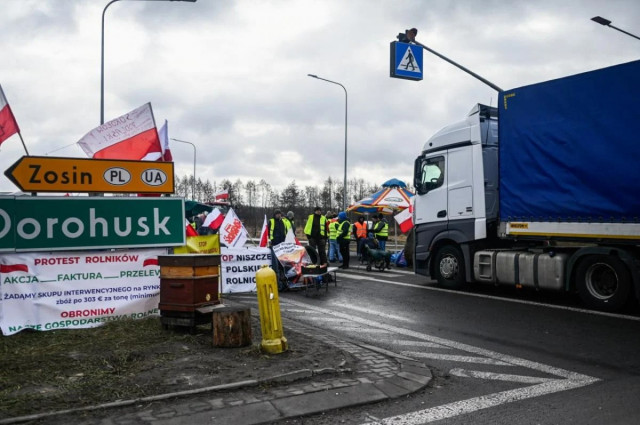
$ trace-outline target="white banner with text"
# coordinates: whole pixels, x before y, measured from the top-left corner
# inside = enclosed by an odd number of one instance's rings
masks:
[[[256,272],[264,265],[271,266],[272,262],[272,254],[269,248],[250,247],[240,248],[231,248],[221,247],[221,254],[222,280],[222,293],[256,292]]]
[[[166,254],[167,249],[148,249],[144,250],[30,253],[20,253],[0,255],[0,325],[3,335],[10,335],[28,328],[37,330],[72,329],[95,327],[109,321],[131,318],[135,319],[159,314],[160,274],[157,257]]]

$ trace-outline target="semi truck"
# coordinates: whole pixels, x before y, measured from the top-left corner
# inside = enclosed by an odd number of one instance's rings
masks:
[[[427,140],[414,164],[414,272],[434,278],[440,286],[454,289],[469,284],[511,285],[546,290],[577,292],[586,306],[605,311],[618,311],[640,297],[640,60],[499,92],[497,107],[480,104],[474,106],[464,120],[445,127]]]

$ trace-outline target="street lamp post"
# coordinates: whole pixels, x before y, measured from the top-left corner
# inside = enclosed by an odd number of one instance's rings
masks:
[[[192,192],[192,200],[196,201],[195,200],[195,191],[196,171],[196,148],[194,144],[190,142],[177,139],[173,138],[171,138],[171,140],[182,143],[190,144],[193,148],[194,153],[193,166],[193,171]]]
[[[308,74],[309,77],[315,78],[321,80],[338,85],[342,87],[345,93],[345,124],[344,128],[345,136],[344,159],[344,170],[343,193],[343,210],[346,210],[347,204],[347,133],[348,99],[347,91],[345,87],[341,84],[337,82],[316,76],[318,75]]]
[[[103,8],[102,19],[101,42],[101,81],[100,104],[100,125],[104,124],[104,41],[105,15],[108,7],[112,4],[121,0],[112,0]],[[156,1],[174,1],[191,2],[195,2],[198,0],[153,0]],[[140,1],[151,1],[149,0],[137,0]]]
[[[607,26],[611,28],[615,29],[632,37],[640,40],[640,37],[623,30],[612,25],[611,24],[612,21],[609,20],[599,16],[598,16],[591,18],[591,20],[604,26]]]

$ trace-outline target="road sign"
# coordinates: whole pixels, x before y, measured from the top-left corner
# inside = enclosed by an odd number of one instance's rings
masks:
[[[423,80],[423,51],[422,47],[415,44],[405,43],[395,41],[390,43],[390,76],[393,78],[399,78],[413,80]]]
[[[20,196],[18,197],[0,197],[0,251],[41,251],[146,247],[181,246],[185,244],[184,198],[170,197],[70,197]]]
[[[174,193],[174,170],[172,162],[134,161],[51,157],[24,156],[6,170],[5,174],[17,187],[26,192],[97,192],[120,193]]]

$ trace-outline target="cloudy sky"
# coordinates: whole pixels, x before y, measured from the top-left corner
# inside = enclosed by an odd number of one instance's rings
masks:
[[[345,85],[348,95],[348,177],[379,184],[393,177],[411,181],[414,159],[428,137],[442,127],[463,118],[476,102],[496,104],[497,91],[431,54],[424,53],[424,80],[419,82],[389,78],[389,44],[399,32],[412,27],[419,28],[417,40],[466,67],[502,88],[507,89],[639,59],[640,41],[589,19],[600,14],[617,27],[640,36],[640,3],[636,0],[540,0],[536,1],[408,0],[199,0],[195,3],[121,0],[107,8],[105,30],[105,122],[151,101],[158,127],[167,119],[170,137],[192,142],[197,146],[197,176],[209,181],[264,179],[280,190],[294,180],[299,186],[320,185],[329,175],[341,181],[344,169],[345,94],[341,87],[306,76],[310,73]],[[101,17],[108,0],[0,0],[0,82],[19,124],[29,153],[37,156],[86,157],[75,142],[100,123],[100,69]],[[193,147],[173,141],[171,146],[178,176],[193,173]],[[19,138],[15,135],[0,146],[0,168],[4,171],[25,153]],[[2,174],[0,191],[16,191],[15,186]]]

